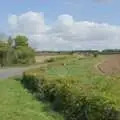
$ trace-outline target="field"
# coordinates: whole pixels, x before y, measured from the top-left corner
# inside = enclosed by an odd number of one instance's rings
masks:
[[[0,83],[0,120],[63,120],[61,116],[51,110],[50,111],[50,106],[46,103],[39,102],[25,89],[23,87],[20,82],[15,80],[10,79],[8,80],[1,80]]]
[[[80,59],[78,58],[80,57],[75,57],[65,60],[61,61],[57,63],[53,63],[52,65],[49,65],[47,70],[45,74],[47,76],[50,78],[57,78],[61,79],[63,78],[65,79],[70,78],[75,80],[76,82],[76,86],[81,86],[85,92],[86,94],[92,92],[95,94],[99,95],[99,94],[108,98],[115,102],[117,105],[117,107],[120,107],[120,74],[118,74],[118,73],[120,69],[120,62],[118,58],[120,58],[120,56],[119,55],[115,56],[114,55],[110,56],[100,56],[97,58],[91,57]],[[104,64],[105,62],[103,61],[111,61],[111,63],[108,62],[107,65],[109,66],[108,70],[112,69],[113,70],[112,74],[109,74],[109,71],[106,70],[106,66]],[[99,71],[98,65],[100,64],[101,65],[101,69],[103,69],[105,74],[102,74],[102,71]],[[114,66],[114,69],[111,68],[111,66]],[[64,63],[64,65],[63,65],[60,63]],[[119,61],[119,65],[118,63]],[[114,70],[115,68],[115,72]],[[117,76],[116,74],[117,72]],[[111,58],[113,59],[110,59]]]
[[[57,58],[61,57],[68,56],[70,55],[39,55],[41,56],[37,56],[35,57],[36,63],[43,63],[43,62],[52,58],[54,58],[59,57]]]
[[[100,65],[99,63],[98,67],[100,70],[102,72],[107,75],[119,75],[120,73],[120,55],[110,55],[108,56],[107,56],[106,60],[104,60]]]
[[[120,76],[119,72],[114,72],[110,74],[107,70],[112,69],[113,71],[115,70],[119,71],[120,64],[118,64],[114,63],[114,61],[119,63],[119,60],[120,56],[118,55],[105,56],[105,55],[96,57],[90,56],[86,56],[82,57],[78,55],[72,55],[70,56],[64,57],[60,59],[56,59],[45,67],[41,69],[41,68],[26,72],[25,76],[23,79],[24,84],[27,84],[27,87],[36,91],[36,90],[40,91],[42,89],[44,95],[44,97],[45,95],[50,102],[52,98],[52,102],[53,106],[58,108],[58,106],[60,107],[64,104],[62,111],[64,111],[64,113],[68,120],[72,120],[73,119],[78,120],[82,118],[85,119],[89,118],[91,120],[109,120],[109,119],[113,120],[117,120],[120,118],[114,118],[116,117],[116,113],[119,112],[120,106]],[[106,65],[103,64],[106,63],[110,67],[106,70]],[[83,106],[85,106],[88,105],[84,110],[83,111]],[[34,83],[34,81],[36,86],[31,85],[31,83]],[[82,115],[86,112],[87,110],[87,115]],[[114,66],[114,69],[110,66],[112,62],[112,67]],[[37,79],[42,82],[37,82],[36,79]],[[54,106],[56,104],[56,99],[58,103],[56,106]],[[110,62],[105,62],[107,61],[112,61]],[[37,86],[36,84],[41,84]],[[58,102],[58,98],[59,98],[59,102]],[[79,108],[77,107],[79,104]],[[92,106],[96,106],[95,108]],[[77,100],[80,99],[79,101]],[[74,108],[73,110],[71,109]],[[90,117],[93,116],[95,117]]]

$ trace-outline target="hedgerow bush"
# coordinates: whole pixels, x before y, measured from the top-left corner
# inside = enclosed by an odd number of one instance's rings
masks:
[[[22,82],[31,92],[35,93],[37,97],[41,100],[46,100],[52,103],[53,109],[57,111],[62,112],[67,120],[119,120],[119,112],[116,108],[113,102],[107,98],[98,94],[99,95],[90,94],[92,93],[86,94],[84,90],[80,89],[80,87],[76,87],[75,84],[76,81],[72,79],[68,78],[57,79],[55,78],[49,77],[45,75],[45,69],[40,70],[40,69],[37,70],[33,71],[25,72],[23,76]]]
[[[50,63],[48,62],[53,62],[57,59],[53,58],[50,58],[44,61]]]

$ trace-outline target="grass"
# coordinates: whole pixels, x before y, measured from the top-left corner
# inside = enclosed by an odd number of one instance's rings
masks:
[[[100,56],[96,58],[92,57],[90,57],[82,59],[78,59],[77,57],[72,57],[66,60],[60,61],[64,63],[64,65],[61,65],[59,62],[57,66],[56,63],[49,66],[48,66],[46,74],[49,78],[53,78],[52,77],[57,79],[60,78],[72,79],[76,80],[75,86],[81,87],[86,94],[91,94],[103,96],[109,99],[114,102],[117,108],[120,108],[120,76],[108,76],[100,74],[101,73],[97,70],[96,65],[100,62],[106,58],[106,56]]]
[[[45,55],[43,56],[37,56],[35,57],[36,63],[41,63],[45,62],[45,61],[50,59],[53,58],[62,58],[66,56],[70,56],[68,55]]]
[[[61,116],[57,113],[52,111],[50,108],[49,104],[40,102],[38,101],[25,89],[23,87],[20,83],[21,82],[11,79],[7,80],[1,80],[0,83],[0,120],[63,120],[63,117]]]

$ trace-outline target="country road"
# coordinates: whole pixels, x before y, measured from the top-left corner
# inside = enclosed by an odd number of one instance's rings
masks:
[[[14,67],[4,68],[0,68],[0,79],[5,79],[11,77],[17,76],[18,75],[22,75],[23,72],[29,69],[36,68],[38,68],[42,66],[47,65],[46,63],[45,65],[45,60],[47,60],[51,58],[56,58],[56,56],[36,56],[36,63],[38,64],[27,66],[29,67]],[[63,55],[59,56],[62,57],[63,57]]]
[[[29,69],[33,68],[37,68],[41,66],[42,65],[33,65],[35,66],[23,67],[19,67],[5,68],[0,68],[0,79],[4,79],[15,76],[20,75],[22,75],[23,72]]]

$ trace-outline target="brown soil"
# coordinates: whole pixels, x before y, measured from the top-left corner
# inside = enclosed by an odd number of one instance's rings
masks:
[[[120,55],[111,55],[109,56],[108,56],[106,60],[102,63],[97,66],[100,71],[105,74],[110,75],[119,74],[120,72]]]

